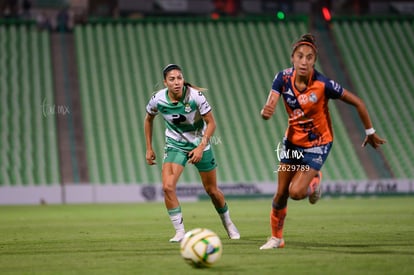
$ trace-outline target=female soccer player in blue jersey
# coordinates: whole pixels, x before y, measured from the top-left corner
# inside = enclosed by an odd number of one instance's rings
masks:
[[[362,145],[370,144],[375,149],[386,142],[376,134],[364,102],[358,97],[342,87],[337,83],[327,78],[314,69],[318,51],[313,34],[304,34],[293,46],[291,57],[293,66],[276,74],[266,103],[261,111],[262,118],[266,120],[270,119],[280,98],[284,100],[285,108],[288,114],[288,127],[285,134],[278,172],[278,187],[273,199],[270,218],[272,237],[259,249],[283,248],[285,244],[283,237],[283,230],[284,222],[287,212],[287,202],[289,197],[295,200],[300,200],[308,197],[311,204],[316,203],[321,196],[320,181],[322,175],[320,171],[329,153],[333,140],[333,135],[331,122],[328,109],[328,99],[339,99],[355,107],[366,130],[366,136]]]
[[[210,105],[202,92],[204,89],[192,85],[184,81],[181,68],[175,64],[169,64],[163,70],[165,88],[155,93],[149,101],[146,108],[147,112],[144,123],[146,143],[146,160],[149,165],[154,165],[156,156],[152,146],[153,120],[159,112],[165,120],[166,128],[165,132],[166,141],[162,172],[162,183],[165,205],[176,233],[170,242],[179,242],[183,239],[185,232],[182,213],[179,201],[176,194],[176,185],[187,163],[194,164],[199,172],[204,189],[210,197],[220,217],[229,237],[233,239],[239,239],[240,235],[236,227],[232,222],[224,195],[217,185],[216,170],[216,161],[209,141],[215,131],[216,125]]]

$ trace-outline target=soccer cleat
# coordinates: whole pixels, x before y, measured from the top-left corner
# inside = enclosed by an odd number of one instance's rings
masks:
[[[174,237],[169,240],[169,242],[174,243],[180,243],[184,237],[185,233],[185,231],[177,231]]]
[[[272,237],[268,239],[268,240],[265,244],[260,247],[260,250],[274,249],[279,248],[284,248],[285,243],[283,239],[284,238],[280,238]]]
[[[310,184],[311,189],[313,189],[313,192],[309,195],[308,199],[311,204],[314,204],[321,198],[322,192],[320,183],[322,178],[322,172],[319,171]]]
[[[238,230],[234,224],[232,223],[228,223],[230,224],[225,224],[225,228],[230,239],[240,239],[240,234]]]

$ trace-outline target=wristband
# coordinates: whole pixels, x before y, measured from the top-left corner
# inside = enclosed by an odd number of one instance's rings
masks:
[[[374,128],[368,128],[370,129],[365,129],[365,132],[367,136],[370,135],[374,134],[376,132]]]

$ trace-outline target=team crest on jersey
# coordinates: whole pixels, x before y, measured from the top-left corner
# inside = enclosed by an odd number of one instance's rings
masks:
[[[192,111],[191,107],[189,103],[186,103],[185,106],[184,110],[186,110],[184,111],[188,113]]]
[[[309,98],[308,97],[307,95],[302,94],[298,96],[298,100],[300,104],[304,105],[304,104],[308,103]]]
[[[317,102],[317,98],[316,94],[312,92],[309,97],[309,101],[313,103],[316,103]]]

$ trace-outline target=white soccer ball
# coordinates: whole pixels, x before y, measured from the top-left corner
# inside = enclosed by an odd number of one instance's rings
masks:
[[[205,228],[197,228],[187,232],[181,242],[180,247],[181,254],[184,260],[189,264],[194,267],[210,267],[220,259],[222,254],[222,250],[223,250],[221,241],[217,234],[210,230]]]

